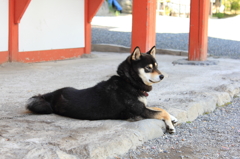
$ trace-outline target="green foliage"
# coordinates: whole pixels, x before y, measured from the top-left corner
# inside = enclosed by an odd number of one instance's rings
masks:
[[[223,18],[225,17],[224,13],[216,13],[212,15],[214,16],[212,17]]]
[[[186,121],[186,123],[191,123],[191,121]]]
[[[228,102],[222,105],[220,105],[216,104],[217,107],[224,107],[229,105],[233,103],[232,102]]]
[[[215,13],[211,16],[219,18],[227,18],[236,16],[238,14],[233,14],[219,13]]]
[[[236,11],[240,9],[240,3],[239,5],[240,2],[237,0],[235,2],[234,0],[231,4],[231,10],[235,10]]]
[[[204,112],[204,115],[206,115],[210,114],[210,112]]]
[[[225,7],[225,11],[230,11],[234,10],[236,15],[236,11],[239,10],[240,10],[240,0],[223,0],[221,1],[222,3]]]

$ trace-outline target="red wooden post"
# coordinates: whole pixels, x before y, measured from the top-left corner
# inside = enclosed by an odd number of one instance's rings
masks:
[[[18,61],[19,52],[18,49],[18,45],[19,45],[18,41],[19,29],[19,25],[18,25],[31,0],[9,0],[9,61]]]
[[[15,0],[9,0],[9,49],[8,47],[9,53],[9,61],[17,61],[18,57],[18,26],[19,28],[18,23],[14,23],[16,22],[14,21],[19,22],[21,18],[21,15],[19,18],[15,18],[17,17],[15,11],[16,9]],[[19,20],[14,20],[17,19]]]
[[[190,22],[190,30],[189,39],[188,60],[193,61],[205,61],[207,58],[208,29],[208,19],[210,3],[209,0],[191,0]]]
[[[132,52],[133,50],[136,46],[139,46],[142,52],[144,52],[148,51],[151,47],[155,45],[156,41],[156,0],[133,0],[133,4],[132,30],[132,43],[131,48]]]
[[[85,53],[87,54],[91,53],[91,22],[93,18],[104,1],[105,0],[85,0]]]

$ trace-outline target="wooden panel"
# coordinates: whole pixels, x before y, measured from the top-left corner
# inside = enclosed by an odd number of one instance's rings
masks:
[[[85,31],[85,47],[81,48],[58,49],[52,50],[31,51],[27,51],[19,52],[18,47],[19,49],[19,25],[20,21],[23,16],[24,13],[30,2],[30,0],[9,0],[9,52],[1,52],[0,57],[0,62],[4,61],[9,59],[10,61],[27,62],[25,63],[36,62],[58,60],[70,58],[78,57],[85,53],[90,53],[91,51],[91,23],[90,23],[93,17],[96,13],[98,9],[101,5],[104,0],[86,0],[84,1],[85,11],[85,21],[84,25]],[[8,55],[10,56],[5,56]]]

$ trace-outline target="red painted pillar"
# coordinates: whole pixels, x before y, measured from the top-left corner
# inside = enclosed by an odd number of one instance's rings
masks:
[[[139,46],[142,52],[146,52],[147,51],[153,46],[156,44],[156,0],[133,0],[133,5],[132,23],[132,43],[131,48],[132,52],[133,50],[136,46]]]
[[[104,1],[105,0],[85,0],[85,53],[87,54],[91,53],[91,22],[93,17],[94,17],[98,10],[101,6]]]
[[[15,23],[15,0],[9,0],[9,61],[17,61],[18,59],[18,29],[19,28],[17,23]]]
[[[19,43],[18,39],[19,33],[19,24],[22,17],[28,6],[31,1],[32,0],[9,0],[9,61],[18,61],[18,57],[19,53],[18,49]]]
[[[210,3],[209,0],[191,0],[190,20],[190,25],[189,42],[189,46],[188,50],[189,54],[188,56],[188,60],[193,61],[205,61],[207,58],[208,30],[208,19]]]
[[[91,20],[89,10],[90,6],[90,2],[89,0],[85,0],[85,42],[84,53],[89,54],[91,53]]]

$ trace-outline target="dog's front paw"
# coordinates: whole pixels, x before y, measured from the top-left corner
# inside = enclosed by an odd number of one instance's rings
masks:
[[[167,124],[166,131],[170,134],[174,134],[176,131],[174,127],[172,126],[168,126]]]
[[[176,131],[174,127],[173,129],[169,129],[168,132],[170,134],[174,134]]]
[[[170,116],[171,120],[173,125],[174,125],[178,122],[177,118],[171,115]]]

